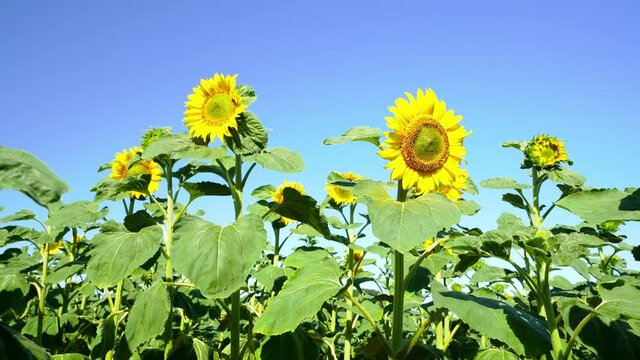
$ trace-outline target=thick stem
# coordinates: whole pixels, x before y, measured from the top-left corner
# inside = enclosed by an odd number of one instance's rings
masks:
[[[550,332],[553,350],[554,359],[560,359],[563,353],[563,342],[560,336],[555,319],[554,309],[551,300],[549,281],[549,274],[551,265],[550,261],[543,261],[541,270],[542,282],[539,286],[541,291],[540,293],[543,303],[544,311],[544,315],[547,321],[547,325]]]
[[[230,341],[231,351],[231,360],[240,360],[240,291],[238,290],[231,295],[231,323],[230,327],[231,337]],[[235,218],[237,219],[241,216],[242,210],[242,196],[243,184],[246,180],[243,181],[242,174],[242,161],[240,156],[236,154],[235,161],[235,179],[234,184],[230,180],[228,185],[231,187],[234,201]]]
[[[352,351],[352,334],[354,322],[354,315],[350,308],[346,311],[346,324],[344,334],[345,334],[344,355],[344,360],[350,360]],[[357,269],[354,268],[354,254],[353,249],[349,246],[347,256],[347,263],[348,275],[351,280],[354,278]],[[353,223],[355,206],[351,203],[350,208],[350,217],[348,223],[349,226]],[[353,290],[352,281],[350,281],[346,291],[351,299],[353,296]],[[354,241],[352,234],[353,230],[351,229],[347,229],[347,236],[350,243]],[[349,299],[346,304],[350,307],[351,303]]]
[[[273,264],[274,266],[278,266],[279,259],[280,245],[280,229],[275,227],[274,228],[274,232],[275,242],[274,249]]]
[[[43,259],[42,271],[42,275],[40,285],[38,308],[37,327],[37,337],[36,341],[38,345],[42,345],[43,320],[45,308],[45,301],[48,290],[46,283],[48,269],[49,255],[49,248],[50,244],[46,243],[44,246],[44,250],[41,252]]]
[[[165,243],[166,261],[166,265],[165,280],[169,282],[173,281],[173,272],[171,256],[172,249],[172,245],[174,221],[174,201],[173,197],[172,174],[172,161],[167,166],[167,189],[168,193],[167,200],[167,209],[165,221],[166,225]]]
[[[394,355],[401,350],[403,337],[403,323],[404,301],[404,255],[398,251],[394,249],[394,270],[393,274],[394,284],[393,310],[392,331],[392,346],[394,353]],[[407,191],[403,189],[403,188],[401,179],[398,183],[397,194],[397,201],[402,202],[406,201]]]

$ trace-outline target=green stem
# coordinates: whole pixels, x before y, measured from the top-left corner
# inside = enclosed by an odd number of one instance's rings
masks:
[[[554,356],[555,359],[560,359],[563,353],[563,343],[559,333],[555,319],[554,309],[551,300],[549,281],[549,276],[551,264],[550,261],[544,261],[541,268],[542,282],[539,286],[541,290],[540,296],[541,296],[544,308],[544,314],[547,321],[547,325],[550,332]]]
[[[394,284],[393,310],[392,329],[392,340],[393,356],[401,350],[403,337],[403,323],[404,301],[404,255],[400,252],[394,249],[394,270],[393,274]],[[398,181],[397,197],[397,201],[404,202],[406,199],[407,192],[403,188],[402,181]]]
[[[573,346],[578,338],[579,335],[582,330],[590,320],[597,316],[596,312],[592,312],[582,319],[575,329],[574,332],[568,342],[564,353],[560,359],[561,360],[569,359],[571,355]]]
[[[43,256],[42,274],[40,285],[38,308],[37,327],[37,337],[36,341],[38,345],[42,345],[43,320],[45,308],[45,301],[48,290],[46,283],[48,269],[49,255],[49,248],[50,244],[46,243],[44,246],[44,250],[41,252],[42,258]]]
[[[166,167],[167,179],[167,189],[168,193],[167,200],[167,209],[165,221],[166,225],[165,251],[166,253],[166,267],[165,280],[171,282],[173,279],[173,272],[171,255],[172,251],[172,245],[174,221],[174,201],[173,197],[172,174],[172,168],[173,164],[170,160]]]
[[[240,360],[240,291],[238,290],[231,295],[231,323],[230,327],[231,337],[230,341],[231,351],[231,360]],[[243,181],[242,174],[242,160],[240,156],[236,154],[235,161],[235,181],[227,180],[232,191],[234,203],[235,216],[236,220],[241,216],[242,210],[242,198],[243,184],[246,180]]]
[[[347,303],[349,307],[346,312],[346,324],[344,332],[345,337],[344,352],[344,360],[350,360],[352,351],[352,334],[354,322],[354,315],[350,308],[350,299]],[[348,247],[347,258],[347,263],[348,275],[351,281],[349,281],[346,291],[349,297],[353,297],[353,279],[357,270],[354,266],[353,251],[352,247]],[[354,205],[350,204],[350,217],[348,223],[349,226],[353,223],[354,215]],[[352,235],[353,231],[351,229],[347,229],[347,237],[350,244],[354,241]]]
[[[426,330],[435,320],[439,320],[440,314],[439,312],[433,312],[427,320],[422,322],[420,326],[406,347],[403,349],[402,354],[406,356],[410,353],[412,349]]]
[[[274,266],[278,266],[279,259],[280,245],[280,229],[274,226],[274,232],[275,242],[274,249],[273,264]]]
[[[376,322],[370,314],[358,300],[352,295],[347,292],[342,293],[346,296],[349,301],[361,311],[365,318],[370,324],[374,330],[374,332],[378,335],[390,358],[395,359],[393,349],[389,345],[384,335],[378,327]]]

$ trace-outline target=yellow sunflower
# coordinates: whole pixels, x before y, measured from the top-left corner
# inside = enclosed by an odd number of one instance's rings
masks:
[[[467,184],[469,177],[468,172],[464,169],[460,169],[460,171],[457,175],[453,183],[439,191],[442,194],[446,196],[453,202],[457,202],[462,196],[463,191],[467,188]]]
[[[530,141],[525,149],[525,154],[528,160],[530,160],[534,167],[545,168],[554,166],[562,162],[569,162],[565,147],[564,142],[554,137],[542,134],[540,134]]]
[[[334,200],[337,204],[342,206],[354,203],[357,199],[357,196],[353,195],[351,191],[340,186],[328,183],[326,186],[326,189],[330,198]],[[346,173],[336,173],[347,181],[354,182],[361,179],[360,176],[351,172]]]
[[[63,246],[62,241],[58,241],[58,242],[49,244],[48,254],[51,255],[55,255]],[[44,253],[45,249],[45,244],[42,244],[40,248],[41,252]]]
[[[112,172],[109,177],[116,180],[122,180],[130,176],[136,176],[144,174],[151,174],[151,180],[148,186],[148,193],[150,194],[158,190],[161,179],[162,171],[161,167],[151,159],[138,162],[129,168],[130,164],[134,156],[143,152],[142,148],[135,146],[127,150],[125,149],[121,152],[117,153],[111,167]],[[135,191],[130,191],[129,193],[131,197],[138,198],[142,198],[146,196],[145,194]]]
[[[236,87],[236,79],[237,75],[224,75],[216,73],[211,79],[202,79],[199,86],[193,88],[193,93],[188,96],[189,101],[185,103],[187,109],[184,114],[184,123],[189,128],[189,132],[192,137],[199,137],[206,141],[212,141],[216,136],[222,141],[224,141],[224,136],[230,136],[230,128],[237,129],[238,125],[236,120],[241,113],[246,109],[247,105],[243,103],[242,98]]]
[[[429,89],[425,92],[418,88],[416,98],[410,93],[406,93],[408,100],[400,97],[389,110],[393,113],[394,117],[386,117],[387,125],[394,131],[385,132],[386,140],[381,144],[382,150],[378,152],[381,157],[390,161],[384,168],[392,170],[390,179],[402,181],[402,185],[405,190],[414,187],[419,194],[432,192],[436,192],[452,184],[460,172],[460,164],[466,151],[463,145],[463,139],[470,134],[464,127],[458,124],[463,116],[455,115],[452,109],[447,111],[445,102],[439,100],[433,90]]]
[[[289,188],[296,190],[301,196],[305,194],[303,186],[299,183],[285,181],[284,183],[277,188],[275,192],[272,193],[272,200],[279,204],[282,204],[284,200],[284,189]],[[295,220],[282,216],[281,215],[280,221],[286,225],[290,223],[295,221]]]

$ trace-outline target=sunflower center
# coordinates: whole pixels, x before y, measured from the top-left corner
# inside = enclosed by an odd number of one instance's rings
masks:
[[[219,125],[224,124],[231,115],[234,109],[234,105],[231,97],[227,94],[223,93],[219,93],[214,95],[209,98],[205,104],[204,109],[204,118],[212,125]]]
[[[401,148],[402,155],[408,167],[422,174],[430,174],[441,169],[444,165],[449,155],[449,140],[445,129],[436,121],[430,118],[427,118],[416,122],[408,131],[403,141]]]

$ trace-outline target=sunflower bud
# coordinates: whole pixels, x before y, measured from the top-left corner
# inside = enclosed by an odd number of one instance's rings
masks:
[[[527,145],[524,152],[526,159],[533,166],[540,169],[545,168],[550,168],[558,165],[562,162],[570,163],[565,148],[564,142],[554,137],[542,134],[540,134],[532,139]]]

